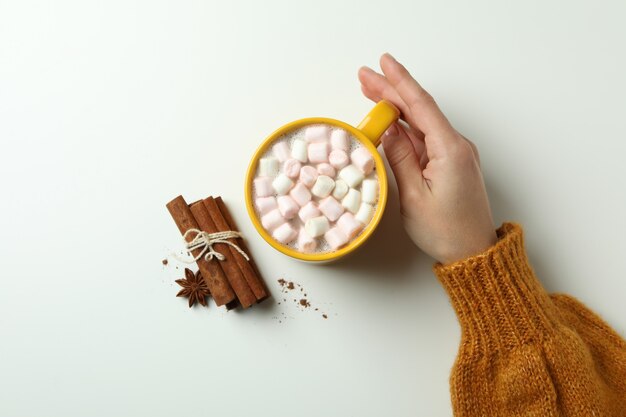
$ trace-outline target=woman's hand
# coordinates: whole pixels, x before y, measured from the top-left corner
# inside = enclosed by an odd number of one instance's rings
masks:
[[[399,188],[401,211],[406,231],[418,247],[441,263],[448,264],[483,252],[495,243],[497,239],[487,196],[480,168],[479,156],[475,145],[454,129],[431,97],[413,78],[406,69],[389,54],[381,56],[380,64],[383,74],[379,74],[366,66],[359,70],[359,77],[364,95],[375,102],[386,99],[400,109],[403,121],[391,126],[382,138],[383,147]]]

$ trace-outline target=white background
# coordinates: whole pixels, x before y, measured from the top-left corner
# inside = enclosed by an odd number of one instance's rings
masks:
[[[431,91],[456,127],[478,144],[496,221],[516,220],[525,226],[529,256],[547,289],[576,295],[623,334],[626,330],[625,214],[626,6],[624,2],[552,1],[499,2],[345,1],[72,1],[40,2],[0,0],[0,416],[8,416],[332,416],[451,416],[448,377],[459,341],[458,324],[444,292],[431,272],[432,261],[411,245],[398,220],[397,193],[393,190],[382,225],[368,244],[343,262],[324,266],[304,265],[280,255],[261,240],[245,215],[242,184],[249,157],[264,136],[286,122],[306,116],[329,116],[357,124],[372,104],[361,96],[355,72],[361,64],[376,66],[379,54],[390,50]],[[173,281],[183,275],[174,260],[164,267],[161,260],[180,248],[180,236],[164,205],[179,193],[189,200],[221,194],[234,212],[275,298],[245,312],[227,312],[214,306],[189,309]],[[306,288],[310,302],[330,317],[281,301],[277,278],[292,279]]]

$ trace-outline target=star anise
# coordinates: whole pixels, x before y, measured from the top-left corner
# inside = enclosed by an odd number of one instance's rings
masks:
[[[199,270],[195,274],[189,268],[185,268],[185,278],[174,281],[184,288],[178,292],[177,297],[187,297],[189,300],[189,305],[190,309],[197,301],[203,306],[207,306],[206,298],[210,293]]]

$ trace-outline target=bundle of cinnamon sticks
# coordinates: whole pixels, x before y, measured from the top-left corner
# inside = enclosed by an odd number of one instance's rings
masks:
[[[241,304],[244,309],[267,298],[269,294],[249,251],[242,238],[234,238],[227,240],[232,244],[237,246],[246,254],[249,260],[233,246],[225,243],[214,243],[214,250],[224,255],[222,261],[215,258],[208,260],[202,255],[196,262],[213,298],[218,306],[225,305],[229,310]],[[184,237],[188,230],[195,229],[210,233],[230,231],[238,231],[237,227],[221,197],[210,197],[188,205],[182,196],[178,196],[166,205],[180,232]],[[199,255],[201,249],[196,249],[190,251],[194,257]],[[185,241],[190,242],[195,236],[187,236]]]

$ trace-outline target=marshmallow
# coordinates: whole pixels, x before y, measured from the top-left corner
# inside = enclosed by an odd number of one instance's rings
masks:
[[[320,211],[331,221],[335,221],[341,216],[344,211],[344,209],[340,203],[330,195],[319,202],[318,206]]]
[[[316,142],[327,142],[329,137],[330,127],[326,125],[316,125],[312,126],[306,128],[305,134],[305,140],[311,143]]]
[[[292,149],[291,151],[292,157],[298,160],[303,163],[307,163],[307,143],[304,141],[299,139],[295,139],[292,144]]]
[[[302,207],[299,211],[298,215],[302,222],[306,223],[306,221],[315,217],[321,216],[321,212],[318,208],[315,203],[311,201]]]
[[[374,209],[373,206],[367,203],[362,203],[358,211],[355,216],[355,219],[362,223],[362,224],[367,225],[371,219],[374,213]]]
[[[298,250],[302,252],[307,253],[314,252],[317,247],[317,243],[316,239],[312,237],[307,234],[303,227],[299,231],[297,243]]]
[[[312,163],[317,163],[328,162],[328,144],[325,142],[316,142],[308,145],[308,152],[307,150],[308,160]]]
[[[367,148],[362,147],[354,150],[351,154],[351,158],[352,164],[359,168],[362,172],[366,175],[373,171],[375,164],[373,157]]]
[[[349,187],[346,183],[346,182],[340,179],[335,181],[335,186],[332,193],[333,197],[339,200],[341,200],[347,193],[349,189]]]
[[[321,216],[313,218],[306,221],[305,226],[305,230],[308,235],[315,238],[321,236],[329,230],[330,226],[328,220],[325,216]]]
[[[312,196],[308,188],[302,183],[298,182],[292,189],[289,194],[297,204],[301,207],[305,205],[311,200]]]
[[[274,209],[278,208],[276,199],[273,195],[268,197],[260,197],[255,200],[255,205],[259,213],[263,215]]]
[[[343,207],[344,207],[349,211],[356,215],[360,207],[361,201],[361,193],[357,190],[350,188],[348,192],[344,198],[343,198],[341,203]]]
[[[331,151],[328,158],[331,165],[336,169],[340,169],[348,165],[350,161],[348,156],[346,152],[337,148],[336,150]]]
[[[268,176],[272,177],[277,175],[279,171],[279,164],[277,159],[273,157],[268,157],[266,158],[261,158],[259,161],[259,176]]]
[[[378,193],[378,183],[377,179],[373,178],[368,178],[363,180],[362,185],[361,191],[362,197],[362,201],[373,204],[377,201]]]
[[[363,172],[354,165],[348,165],[339,172],[339,178],[343,180],[351,187],[355,187],[359,185],[364,178]]]
[[[272,235],[274,238],[283,244],[287,244],[293,241],[297,237],[298,233],[289,223],[285,223],[275,229]]]
[[[336,173],[335,169],[329,164],[327,163],[322,163],[317,166],[317,170],[320,175],[324,175],[328,176],[332,178],[335,177]]]
[[[330,194],[334,187],[335,183],[333,179],[329,177],[324,175],[320,175],[315,182],[311,190],[312,194],[320,198],[326,197]]]
[[[272,178],[268,177],[256,177],[253,182],[255,193],[257,197],[266,197],[270,196],[274,194],[274,190],[272,186]]]
[[[331,134],[331,145],[333,150],[341,150],[345,152],[348,152],[350,148],[350,142],[346,131],[341,129],[335,129]]]
[[[278,195],[283,195],[287,193],[291,189],[294,184],[292,180],[284,174],[282,173],[273,179],[272,186]]]
[[[304,184],[309,188],[313,186],[319,174],[315,168],[311,166],[307,165],[301,168],[299,179]]]
[[[356,220],[352,213],[346,212],[337,220],[337,226],[350,240],[357,236],[360,231],[363,227],[363,224]]]
[[[274,209],[261,217],[261,222],[263,226],[266,230],[271,232],[286,221],[278,209]]]
[[[291,151],[287,142],[283,141],[282,141],[273,145],[272,149],[275,156],[278,160],[278,161],[283,162],[287,160],[291,155]]]
[[[300,208],[299,206],[293,198],[287,195],[283,195],[276,198],[277,199],[278,208],[280,212],[286,219],[290,219],[296,216]]]
[[[293,179],[294,178],[298,177],[300,172],[301,167],[301,163],[298,160],[291,158],[285,161],[283,165],[283,170],[284,174]]]
[[[348,243],[349,239],[347,235],[338,227],[334,227],[326,232],[324,236],[329,246],[334,250],[335,250]]]

